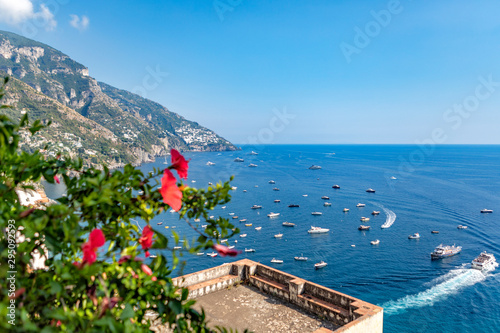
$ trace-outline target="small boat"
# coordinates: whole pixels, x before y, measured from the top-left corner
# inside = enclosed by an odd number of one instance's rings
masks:
[[[278,199],[274,200],[274,203],[278,203],[282,202]]]
[[[193,222],[199,222],[202,220],[198,218],[193,220],[195,221]]]
[[[256,188],[260,187],[258,185],[254,185],[255,189]]]
[[[230,245],[232,246],[228,246],[228,249],[232,249],[235,248],[235,245]]]
[[[267,217],[272,218],[277,217],[281,214],[279,213],[274,213],[272,212],[268,214]]]
[[[248,154],[251,155],[258,155],[258,153],[254,151],[252,151]]]
[[[273,188],[273,191],[280,191],[280,189],[278,188]]]
[[[243,234],[239,235],[239,237],[243,238],[247,237],[247,234]]]
[[[212,186],[214,184],[212,182],[208,182],[208,186]]]
[[[368,193],[375,193],[376,191],[374,189],[370,188],[365,191]]]
[[[165,226],[165,229],[171,228],[169,226]]]
[[[233,190],[237,190],[237,187],[236,186],[232,186],[231,189]]]
[[[207,166],[211,166],[215,165],[215,163],[210,161],[209,160],[206,164]]]
[[[258,231],[262,229],[262,227],[260,226],[258,227],[257,227],[254,229]]]
[[[340,189],[340,186],[338,185],[333,185],[332,188],[335,189]]]
[[[283,260],[281,260],[273,258],[271,261],[271,263],[282,264],[283,264]]]
[[[476,258],[471,262],[471,268],[479,270],[489,270],[497,266],[496,264],[496,260],[493,254],[489,254],[485,251],[484,251]]]
[[[389,179],[394,180],[398,179],[397,178],[393,176]]]
[[[162,225],[164,223],[162,222],[158,222],[157,225]]]
[[[467,229],[468,227],[464,225],[458,225],[457,228],[460,229]]]
[[[371,214],[375,216],[380,214],[380,211],[373,211]]]
[[[280,234],[275,234],[274,237],[277,238],[282,238],[283,236],[283,234],[279,233]]]
[[[254,205],[250,208],[253,209],[262,209],[262,206],[260,205]]]
[[[283,222],[282,225],[288,227],[294,227],[295,225],[294,223],[288,222]]]
[[[297,204],[291,204],[287,206],[290,208],[297,208],[300,206]]]
[[[358,230],[364,231],[365,230],[369,230],[370,228],[370,226],[364,225],[360,225],[358,228]]]
[[[236,214],[234,213],[229,213],[230,216],[234,216]]]
[[[252,225],[252,223],[248,223],[244,225],[247,227],[251,227]]]
[[[182,246],[175,246],[173,249],[175,250],[180,249],[182,249]]]
[[[244,159],[237,157],[239,158],[235,158],[234,161],[235,162],[244,162]]]
[[[409,235],[408,238],[411,239],[419,239],[420,237],[419,233],[414,233],[413,235]]]
[[[247,253],[256,252],[256,250],[252,248],[248,249],[245,248],[245,252]]]
[[[356,245],[354,244],[352,244],[351,247],[356,247]]]
[[[210,215],[212,216],[209,216],[209,219],[214,219],[214,215]],[[233,218],[235,218],[234,216]],[[237,217],[236,216],[236,218],[237,218]]]
[[[302,253],[301,256],[298,256],[294,257],[294,260],[299,261],[307,261],[308,259],[308,257],[304,257]]]
[[[207,253],[207,256],[214,257],[216,257],[218,254],[215,252],[210,252],[212,253]]]
[[[435,230],[431,231],[432,234],[439,234],[439,231]]]
[[[157,255],[151,255],[148,257],[153,258],[157,258]]]
[[[309,197],[308,196],[307,194],[305,194],[301,196],[305,197]]]
[[[249,164],[248,167],[254,167],[254,168],[259,166],[255,164]]]
[[[347,208],[344,208],[343,211],[344,212],[348,212],[351,211]]]
[[[360,221],[361,220],[363,222],[367,222],[371,219],[366,217],[361,217]]]
[[[270,184],[274,184],[277,183],[273,180],[269,180],[268,183]]]
[[[238,221],[242,223],[247,221],[247,219],[241,219]]]
[[[322,261],[318,263],[317,263],[314,265],[315,269],[319,269],[324,267],[327,266],[327,263],[323,261]]]
[[[239,217],[235,215],[236,216],[232,216],[232,219],[238,219]],[[212,218],[213,218],[213,217],[212,216]]]
[[[324,205],[326,207],[328,207],[332,205],[333,204],[329,202],[325,202]]]
[[[331,199],[327,196],[322,196],[321,199],[325,200],[329,200]]]
[[[366,205],[362,203],[359,203],[355,206],[358,207],[365,207]]]
[[[311,226],[311,229],[308,230],[308,233],[311,234],[327,233],[331,230],[330,229],[318,227]]]
[[[243,193],[247,193],[247,190],[243,190]]]
[[[311,214],[315,216],[320,216],[323,214],[320,212],[312,212]]]
[[[170,213],[174,213],[177,212],[173,209],[170,209],[169,211]]]
[[[372,245],[378,245],[380,242],[380,240],[378,239],[375,240],[370,242]]]
[[[493,210],[488,209],[485,209],[481,210],[481,213],[493,213]]]
[[[202,228],[206,228],[207,227],[206,223],[205,225],[201,225]]]
[[[436,247],[434,251],[431,254],[431,259],[436,260],[434,259],[439,259],[452,256],[461,252],[462,248],[461,246],[454,246],[456,245],[450,246],[443,246],[443,244],[440,244],[440,245]]]
[[[308,168],[311,170],[318,170],[322,169],[322,167],[318,165],[313,165]]]
[[[198,252],[197,255],[200,256],[204,255],[206,253],[202,252]]]
[[[228,239],[223,239],[219,241],[222,243],[227,243]]]

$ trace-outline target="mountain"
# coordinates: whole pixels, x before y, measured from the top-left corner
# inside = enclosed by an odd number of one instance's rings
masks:
[[[26,148],[42,148],[43,144],[55,142],[59,148],[84,158],[89,164],[102,162],[113,165],[122,162],[132,162],[139,163],[153,160],[157,156],[165,155],[171,148],[188,151],[208,151],[237,150],[238,148],[212,131],[169,110],[160,104],[124,90],[119,89],[98,81],[89,76],[89,69],[61,52],[49,46],[9,32],[0,31],[0,76],[10,75],[13,79],[7,88],[6,102],[16,107],[8,112],[11,117],[19,118],[23,112],[27,112],[31,119],[52,120],[53,125],[41,133],[38,138],[26,143]]]

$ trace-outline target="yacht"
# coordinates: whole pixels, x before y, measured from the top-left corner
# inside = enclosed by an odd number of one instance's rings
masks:
[[[488,209],[485,209],[481,210],[481,213],[493,213],[493,210]]]
[[[268,214],[267,217],[272,218],[277,217],[281,214],[279,213],[274,213],[272,212]]]
[[[318,165],[313,165],[308,168],[311,170],[317,170],[322,169],[322,167]]]
[[[312,212],[311,214],[315,216],[320,216],[323,214],[320,212]]]
[[[234,161],[235,162],[244,162],[244,159],[237,157],[239,158],[235,158]]]
[[[355,206],[358,207],[365,207],[366,205],[362,203],[359,203]]]
[[[269,180],[268,183],[270,184],[274,184],[277,183],[273,180]]]
[[[314,265],[315,269],[319,269],[324,267],[327,266],[327,263],[323,261],[322,261],[318,263],[317,263]]]
[[[248,190],[243,190],[244,193],[248,192],[246,191]]]
[[[308,230],[308,233],[312,234],[327,233],[331,230],[330,229],[318,227],[311,226],[311,229]]]
[[[212,253],[207,253],[207,256],[214,257],[216,257],[218,254],[215,252],[210,252]]]
[[[278,199],[274,200],[274,203],[278,203],[282,202]]]
[[[283,264],[283,260],[281,260],[273,258],[271,261],[271,263]]]
[[[333,185],[332,188],[335,189],[340,189],[340,186],[338,185]]]
[[[274,237],[277,238],[282,238],[283,236],[283,234],[279,233],[280,234],[275,234]]]
[[[466,229],[469,227],[462,225],[458,225],[457,228],[460,229]]]
[[[247,234],[241,234],[239,235],[242,239],[243,238],[247,237]]]
[[[308,257],[304,257],[302,253],[301,256],[298,256],[294,257],[294,260],[299,261],[307,261],[308,259]]]
[[[290,208],[297,208],[300,206],[297,204],[291,204],[287,206]]]
[[[232,249],[235,248],[235,245],[230,245],[232,246],[228,246],[228,249]]]
[[[260,205],[254,205],[250,208],[253,209],[262,209],[262,206]]]
[[[329,200],[331,199],[327,196],[322,196],[321,199],[325,200]]]
[[[442,244],[438,245],[431,254],[431,259],[439,259],[452,256],[461,252],[462,248],[461,246],[457,246],[453,245],[454,246],[448,246],[450,245],[445,246]]]
[[[290,222],[283,222],[282,225],[288,227],[294,227],[295,225],[294,223]]]
[[[232,186],[231,189],[233,190],[237,190],[237,187],[236,186]]]
[[[370,226],[364,225],[360,225],[358,228],[358,230],[363,230],[361,231],[365,230],[369,230],[370,228]]]
[[[380,240],[378,239],[375,240],[370,242],[372,245],[378,245],[380,242]]]
[[[413,235],[409,235],[408,238],[411,239],[419,239],[420,237],[419,233],[414,233]]]
[[[360,221],[361,220],[363,222],[367,222],[371,219],[366,217],[361,217]]]
[[[245,248],[245,252],[249,253],[252,252],[256,252],[256,250],[252,248],[248,249]]]
[[[493,254],[489,254],[485,251],[478,256],[478,257],[474,259],[471,263],[473,269],[484,270],[490,270],[496,266],[496,260]]]
[[[344,208],[343,211],[344,212],[348,212],[351,211],[347,208]]]
[[[262,227],[260,226],[258,227],[257,227],[254,229],[258,231],[262,229]]]
[[[374,189],[370,188],[365,191],[368,193],[375,193],[376,191]]]
[[[215,165],[215,163],[210,161],[209,160],[206,164],[207,166],[211,166]]]
[[[254,151],[252,151],[248,154],[251,155],[258,155],[258,153]]]
[[[153,258],[157,258],[157,255],[151,255],[148,257]]]
[[[278,188],[273,188],[273,191],[280,191],[280,189]]]
[[[375,216],[380,214],[380,211],[373,211],[372,214],[373,215]]]
[[[249,164],[248,167],[258,167],[258,165],[254,164]]]
[[[328,207],[332,205],[330,202],[325,202],[324,205],[326,207]]]

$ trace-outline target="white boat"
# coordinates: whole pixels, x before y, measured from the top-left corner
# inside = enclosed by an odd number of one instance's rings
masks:
[[[231,216],[234,216],[235,214],[236,213],[232,212],[228,214]]]
[[[269,180],[268,183],[270,184],[274,184],[277,183],[273,180]]]
[[[294,227],[295,225],[294,223],[288,222],[283,222],[282,225],[288,227]]]
[[[309,197],[308,196],[307,194],[305,194],[301,196],[305,197]]]
[[[237,187],[236,186],[232,186],[231,189],[233,190],[237,190]]]
[[[485,251],[484,251],[476,258],[471,262],[471,266],[473,269],[482,270],[490,270],[496,267],[497,266],[496,261],[496,260],[493,254],[490,254]]]
[[[258,165],[254,164],[249,164],[248,167],[258,167]]]
[[[215,163],[210,161],[209,160],[206,164],[207,166],[211,166],[215,165]]]
[[[259,231],[260,230],[263,228],[259,226],[260,227],[256,227],[255,230]]]
[[[299,261],[307,261],[308,259],[308,257],[304,257],[302,253],[301,256],[298,256],[294,257],[294,260]]]
[[[254,151],[252,151],[248,154],[251,155],[258,155],[258,153]]]
[[[215,252],[210,252],[212,253],[207,253],[207,256],[214,257],[216,257],[218,254]]]
[[[238,221],[242,223],[247,221],[247,220],[245,217],[244,219],[241,219]]]
[[[466,229],[469,227],[462,225],[458,225],[457,228],[460,229]]]
[[[260,205],[254,205],[250,208],[253,209],[262,209],[262,206]]]
[[[280,189],[278,188],[273,188],[273,191],[280,191]]]
[[[271,263],[273,263],[282,264],[283,262],[283,260],[281,260],[273,258],[271,261]]]
[[[228,249],[232,249],[235,248],[235,245],[230,245],[232,246],[228,246]]]
[[[349,209],[348,208],[344,208],[343,211],[344,212],[349,212]]]
[[[365,230],[369,230],[370,228],[370,226],[364,225],[360,225],[358,228],[358,230],[363,230],[361,231]]]
[[[195,221],[193,222],[199,222],[202,220],[198,218],[193,220]]]
[[[320,212],[312,212],[311,214],[315,216],[319,216],[323,214]]]
[[[323,261],[322,261],[318,263],[317,263],[314,265],[315,269],[319,269],[324,267],[327,266],[327,263]]]
[[[398,179],[397,178],[393,176],[389,179],[394,180]]]
[[[165,161],[163,163],[164,165],[168,165],[169,163],[167,160],[167,156],[165,156]]]
[[[158,222],[157,225],[162,225],[164,223],[162,222]]]
[[[227,243],[228,239],[223,239],[219,241],[222,243]]]
[[[235,158],[234,161],[235,162],[244,162],[244,159],[237,157],[239,158]]]
[[[226,209],[228,207],[226,206],[222,206],[221,209]]]
[[[332,188],[335,189],[340,189],[340,186],[338,185],[333,185]]]
[[[157,255],[151,255],[148,257],[153,258],[157,258]]]
[[[248,249],[245,248],[245,252],[249,253],[252,252],[256,252],[256,250],[252,248]]]
[[[182,249],[182,246],[175,246],[173,249],[175,250],[180,249]]]
[[[200,256],[204,255],[206,253],[202,252],[198,252],[197,255]]]
[[[419,239],[420,237],[419,233],[414,233],[413,235],[409,235],[408,238],[411,239]]]
[[[322,196],[321,199],[325,200],[329,200],[330,198],[327,196]]]
[[[313,234],[327,233],[331,230],[330,229],[318,227],[311,226],[311,229],[308,230],[308,233]]]
[[[493,213],[493,210],[488,209],[485,209],[481,210],[481,213]]]
[[[368,193],[375,193],[376,191],[374,189],[370,188],[365,191]]]
[[[243,234],[239,235],[241,238],[243,238],[247,237],[247,234]]]
[[[367,222],[371,219],[366,217],[365,217],[361,217],[360,221],[365,222]]]
[[[362,203],[359,203],[355,206],[358,207],[365,207],[366,205]]]
[[[380,211],[373,211],[371,214],[375,216],[380,214]]]
[[[330,202],[325,202],[324,205],[326,207],[328,207],[332,205]]]
[[[282,202],[278,199],[274,200],[274,203],[278,203]]]
[[[380,240],[376,239],[378,240],[376,240],[369,242],[373,245],[378,245],[380,242]]]
[[[457,246],[453,245],[454,246],[448,246],[450,245],[445,246],[441,243],[440,245],[436,247],[434,251],[431,254],[431,259],[439,259],[452,256],[461,252],[462,248],[461,246]]]
[[[277,238],[282,238],[283,236],[283,234],[279,233],[280,234],[275,234],[274,237]]]
[[[250,227],[254,224],[250,223],[246,223],[245,225],[246,227]]]
[[[204,230],[207,226],[206,223],[205,225],[201,225],[201,226]]]
[[[317,170],[322,169],[322,167],[318,165],[313,165],[308,168],[311,170]]]
[[[281,214],[280,213],[276,213],[272,212],[268,214],[267,217],[272,218],[277,217]]]

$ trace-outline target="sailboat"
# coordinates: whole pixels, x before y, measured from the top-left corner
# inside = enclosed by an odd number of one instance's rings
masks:
[[[169,164],[167,160],[167,156],[165,156],[165,161],[162,163],[166,165]]]

